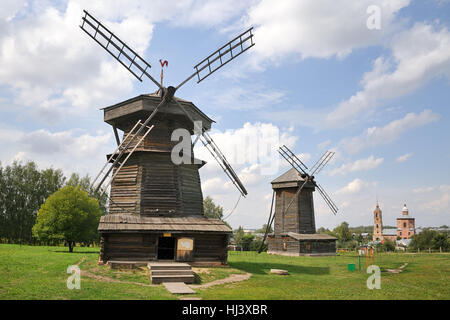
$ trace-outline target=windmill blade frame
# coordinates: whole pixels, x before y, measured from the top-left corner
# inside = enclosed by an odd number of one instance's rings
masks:
[[[161,85],[146,71],[151,69],[151,65],[147,62],[138,54],[115,35],[99,21],[85,10],[83,10],[85,15],[82,19],[82,23],[79,27],[85,32],[95,41],[116,59],[121,64],[141,82],[144,75],[150,79],[158,88],[163,89]]]
[[[179,84],[176,88],[177,90],[183,85],[191,79],[197,76],[198,80],[197,83],[199,83],[206,78],[229,62],[249,49],[255,45],[253,41],[254,36],[252,32],[253,26],[230,41],[201,61],[201,62],[194,66],[195,72]],[[233,55],[233,49],[237,49],[237,53]],[[201,73],[206,69],[207,74],[202,75]]]
[[[300,174],[304,175],[308,175],[305,170],[308,170],[307,166],[286,146],[284,145],[277,150],[280,155],[297,170]]]
[[[337,206],[331,199],[325,191],[319,184],[315,183],[316,189],[318,190],[322,197],[330,208],[334,215],[338,212],[338,208]]]
[[[311,171],[311,175],[313,175],[318,174],[331,159],[334,156],[335,152],[330,151],[326,151],[322,156],[315,164],[312,168]]]
[[[248,193],[237,175],[217,145],[214,141],[209,135],[204,128],[198,126],[198,124],[175,97],[171,100],[176,103],[183,112],[190,120],[194,125],[194,127],[197,132],[201,132],[201,136],[199,139],[212,155],[217,162],[224,171],[235,186],[241,194],[245,197]]]

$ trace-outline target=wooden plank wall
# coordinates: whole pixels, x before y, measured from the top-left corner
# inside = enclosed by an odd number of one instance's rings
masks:
[[[294,196],[298,189],[299,188],[287,188],[285,189],[280,189],[276,190],[275,218],[274,225],[274,230],[275,234],[292,232],[297,233],[315,233],[315,223],[312,191],[304,188],[302,191],[294,201],[286,212],[284,212]]]
[[[180,184],[182,205],[182,211],[183,215],[203,215],[203,198],[202,194],[200,178],[198,170],[198,165],[182,165],[178,166],[180,180]]]
[[[151,233],[113,233],[102,235],[104,241],[102,251],[104,260],[155,260],[157,257],[157,248],[158,238],[163,234]],[[194,239],[194,261],[219,261],[226,262],[227,258],[227,253],[228,235],[221,234],[187,233],[172,235],[175,237],[186,237]]]
[[[139,190],[141,197],[141,209],[140,213],[146,215],[157,215],[178,214],[182,213],[181,201],[179,185],[179,175],[178,168],[171,161],[170,154],[166,153],[159,154],[155,153],[144,152],[136,155],[139,158],[142,169],[142,182]]]
[[[299,221],[298,229],[297,233],[301,233],[314,234],[316,230],[315,227],[315,222],[313,202],[313,192],[307,189],[303,189],[299,195],[299,200],[300,206],[298,222]]]

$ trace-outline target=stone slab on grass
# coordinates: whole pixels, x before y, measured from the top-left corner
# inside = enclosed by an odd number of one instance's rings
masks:
[[[272,274],[283,275],[287,275],[290,273],[286,270],[278,269],[270,269],[270,273]]]
[[[189,287],[183,282],[163,282],[164,287],[171,293],[174,294],[191,294],[196,292]]]

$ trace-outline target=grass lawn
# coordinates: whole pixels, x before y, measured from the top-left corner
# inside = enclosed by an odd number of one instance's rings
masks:
[[[366,280],[370,276],[363,271],[347,271],[347,264],[355,263],[358,270],[358,260],[355,254],[347,253],[332,257],[289,257],[258,254],[251,252],[229,252],[229,268],[196,268],[196,282],[202,284],[238,273],[252,273],[251,278],[246,281],[203,288],[197,288],[194,296],[206,299],[271,299],[275,300],[302,299],[450,299],[450,254],[427,254],[389,253],[377,254],[375,262],[381,269],[381,290],[369,290],[366,286]],[[175,299],[179,297],[168,293],[162,285],[148,286],[149,282],[148,272],[145,268],[132,270],[116,270],[97,265],[98,248],[75,248],[73,253],[68,253],[65,247],[37,247],[0,244],[0,299]],[[80,269],[95,277],[81,276],[81,290],[68,290],[65,283],[69,276],[66,272],[68,266],[80,263]],[[291,275],[283,276],[269,274],[270,268],[287,269]],[[399,267],[408,262],[402,273],[390,274],[385,270]],[[362,261],[363,269],[366,263]]]

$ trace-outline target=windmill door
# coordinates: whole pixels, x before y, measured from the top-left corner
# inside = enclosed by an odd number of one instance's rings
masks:
[[[181,237],[183,238],[178,238],[177,243],[176,260],[179,261],[193,261],[194,257],[194,240],[193,238]]]

